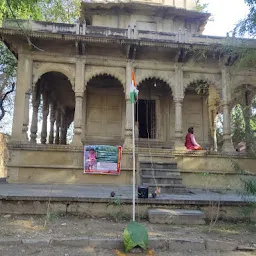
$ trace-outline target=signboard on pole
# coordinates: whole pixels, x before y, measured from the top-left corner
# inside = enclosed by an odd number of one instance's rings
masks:
[[[120,173],[121,164],[122,148],[121,146],[117,146],[97,145],[89,145],[84,147],[84,173],[89,174],[104,174],[119,175]]]

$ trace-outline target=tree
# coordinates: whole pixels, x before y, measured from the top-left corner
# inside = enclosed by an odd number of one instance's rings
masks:
[[[50,21],[55,22],[74,23],[79,16],[80,6],[80,0],[0,0],[0,21],[7,18],[20,19],[27,19],[31,17],[33,20]],[[0,119],[1,123],[6,114],[9,114],[7,118],[10,119],[12,114],[14,94],[12,93],[15,91],[16,77],[16,70],[17,62],[15,58],[5,45],[0,41]]]
[[[240,36],[244,36],[246,34],[250,37],[255,37],[256,35],[256,1],[254,0],[244,0],[247,5],[248,5],[249,9],[249,13],[246,18],[245,18],[239,22],[236,26],[234,30],[234,33],[237,34],[237,32]]]

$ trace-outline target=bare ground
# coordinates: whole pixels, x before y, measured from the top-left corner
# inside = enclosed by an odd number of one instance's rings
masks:
[[[87,236],[93,238],[122,238],[124,230],[129,221],[123,221],[117,222],[111,219],[102,218],[100,219],[86,218],[79,216],[66,216],[51,214],[47,216],[36,216],[20,215],[16,216],[4,215],[0,216],[1,225],[0,226],[0,239],[35,239],[54,238],[77,237]],[[256,247],[256,223],[248,223],[236,222],[238,223],[217,222],[209,233],[209,224],[198,226],[179,226],[169,225],[151,224],[145,220],[141,221],[147,228],[150,238],[160,238],[164,239],[177,238],[187,238],[210,239],[234,241],[241,245],[253,246]],[[0,255],[6,256],[37,255],[35,256],[49,255],[78,256],[82,255],[93,256],[106,256],[117,255],[114,251],[106,250],[97,250],[93,248],[79,248],[49,247],[37,248],[24,246],[0,247]],[[180,253],[160,252],[154,252],[153,256],[164,256],[171,255],[175,256],[182,255],[196,255],[198,256],[205,255],[214,256],[212,255],[235,256],[241,255],[248,256],[254,255],[252,253],[241,252],[223,253]],[[149,255],[148,253],[143,255]]]

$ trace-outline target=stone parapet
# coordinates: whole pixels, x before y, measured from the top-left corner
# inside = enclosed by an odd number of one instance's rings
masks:
[[[128,27],[127,29],[85,25],[83,29],[76,29],[82,25],[78,24],[70,24],[32,21],[26,20],[16,20],[8,19],[3,22],[3,26],[0,30],[0,34],[11,35],[24,35],[23,31],[19,29],[17,23],[29,32],[30,37],[66,40],[78,40],[90,42],[99,42],[112,43],[108,40],[111,39],[119,43],[133,43],[137,45],[140,44],[146,46],[155,45],[160,43],[165,47],[174,47],[174,45],[167,45],[171,43],[176,44],[181,43],[190,47],[190,44],[201,46],[211,46],[217,44],[223,45],[244,46],[242,47],[256,48],[255,39],[229,38],[224,37],[190,34],[185,31],[180,31],[176,33],[162,32],[139,30],[135,27]],[[120,41],[120,39],[126,40],[128,41]]]

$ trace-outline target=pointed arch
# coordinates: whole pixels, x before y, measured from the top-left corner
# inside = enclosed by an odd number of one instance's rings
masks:
[[[87,66],[85,72],[85,80],[84,85],[85,83],[84,90],[86,90],[87,83],[93,78],[100,75],[108,75],[113,77],[117,79],[121,84],[123,88],[124,92],[125,92],[126,79],[125,70],[124,68],[109,67],[101,66]]]
[[[74,90],[75,82],[75,66],[70,64],[53,63],[45,62],[47,63],[37,62],[33,64],[33,85],[35,85],[40,78],[40,77],[46,73],[53,72],[58,72],[64,74],[69,80],[72,86],[73,91]]]
[[[135,69],[137,84],[139,84],[148,79],[157,79],[161,80],[167,84],[173,92],[175,89],[175,85],[174,81],[175,75],[173,71],[165,71],[155,70]]]

